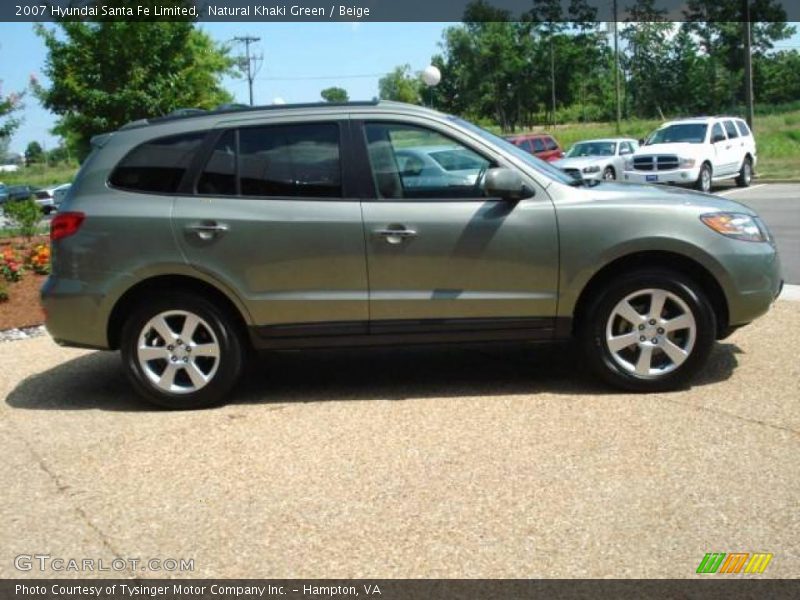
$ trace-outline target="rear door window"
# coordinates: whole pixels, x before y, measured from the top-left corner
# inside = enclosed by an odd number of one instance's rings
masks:
[[[197,193],[212,195],[238,195],[236,176],[236,150],[237,146],[236,131],[227,131],[217,142],[201,174],[197,184]]]
[[[122,159],[112,173],[109,182],[112,186],[130,191],[156,193],[176,193],[178,188],[196,153],[202,144],[206,134],[202,132],[191,133],[164,137],[148,141],[138,146]]]
[[[240,193],[245,196],[342,197],[342,185],[339,140],[339,126],[334,123],[310,123],[244,128],[239,131],[239,161],[238,166]]]
[[[739,137],[739,133],[738,133],[737,129],[732,120],[724,120],[724,126],[727,133],[729,139],[733,139]]]

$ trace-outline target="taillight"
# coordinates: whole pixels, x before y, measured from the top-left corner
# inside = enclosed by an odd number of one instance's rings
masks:
[[[72,235],[77,232],[85,218],[85,214],[81,212],[66,212],[59,213],[52,219],[50,229],[50,240],[55,241]]]

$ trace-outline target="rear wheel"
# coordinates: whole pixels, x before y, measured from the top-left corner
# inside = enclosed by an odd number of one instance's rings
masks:
[[[706,361],[715,341],[716,323],[714,312],[701,288],[691,280],[676,272],[666,271],[636,271],[616,279],[597,295],[581,322],[581,343],[589,365],[602,378],[616,387],[643,392],[663,391],[683,387]]]
[[[163,407],[175,409],[202,408],[221,403],[236,382],[242,369],[243,348],[236,329],[228,315],[206,300],[181,293],[174,293],[151,302],[143,303],[124,324],[121,340],[122,357],[128,376],[136,390],[149,401]]]
[[[752,179],[752,162],[749,157],[745,157],[742,166],[740,170],[739,175],[736,179],[737,186],[742,187],[746,187],[750,186]]]
[[[695,184],[695,188],[705,193],[709,193],[711,191],[712,181],[712,171],[710,166],[708,163],[704,163],[701,168],[698,178]]]

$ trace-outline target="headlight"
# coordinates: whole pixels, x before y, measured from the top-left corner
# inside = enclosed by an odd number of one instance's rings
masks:
[[[740,213],[719,212],[702,215],[700,218],[702,222],[715,231],[728,237],[744,241],[755,242],[764,242],[770,240],[769,232],[759,219]]]
[[[582,170],[583,173],[595,173],[600,171],[600,167],[596,165],[585,167]]]
[[[625,170],[633,170],[634,163],[633,158],[634,157],[628,157],[630,158],[626,158],[624,162],[624,166]]]
[[[693,158],[680,158],[679,160],[679,164],[680,168],[691,168],[695,166],[696,160]]]

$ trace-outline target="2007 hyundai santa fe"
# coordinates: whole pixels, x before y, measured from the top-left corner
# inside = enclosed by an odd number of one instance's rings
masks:
[[[782,286],[778,256],[770,233],[752,209],[720,197],[672,188],[609,182],[584,184],[466,121],[423,108],[388,102],[186,111],[158,119],[138,121],[98,138],[52,225],[53,270],[42,291],[49,331],[60,344],[119,350],[134,387],[151,401],[173,408],[203,407],[222,401],[240,376],[246,353],[250,350],[441,342],[578,339],[589,366],[612,385],[636,391],[668,390],[684,385],[705,363],[715,341],[766,312]]]

